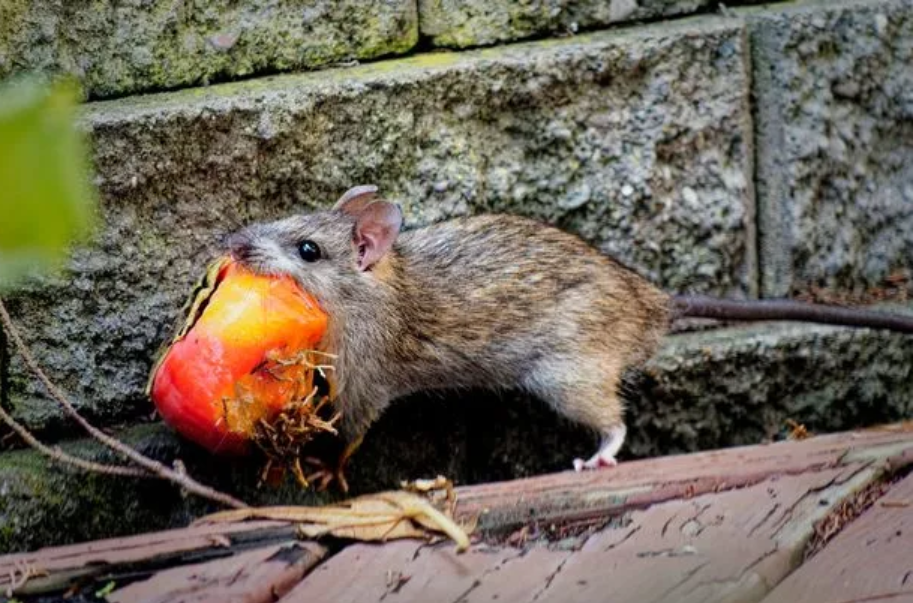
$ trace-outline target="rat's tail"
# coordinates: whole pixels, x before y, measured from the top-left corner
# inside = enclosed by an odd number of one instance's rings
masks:
[[[857,308],[848,308],[777,299],[737,301],[720,299],[706,296],[677,295],[672,297],[673,318],[693,317],[735,321],[798,321],[887,330],[913,334],[913,314],[904,314]]]

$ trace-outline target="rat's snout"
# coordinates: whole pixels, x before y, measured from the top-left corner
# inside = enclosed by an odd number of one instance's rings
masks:
[[[230,254],[234,260],[244,263],[250,261],[254,255],[254,244],[253,237],[245,230],[243,230],[232,234],[227,238],[226,245]]]

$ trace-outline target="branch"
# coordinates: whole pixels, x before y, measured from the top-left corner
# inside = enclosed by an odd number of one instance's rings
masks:
[[[0,419],[14,431],[30,447],[58,462],[69,465],[88,471],[109,475],[117,475],[135,477],[152,477],[149,473],[141,469],[123,466],[102,464],[80,458],[69,454],[59,449],[49,447],[36,439],[26,428],[19,423],[0,406]]]
[[[105,446],[160,478],[170,481],[189,492],[233,508],[247,508],[246,504],[235,498],[198,482],[187,475],[176,471],[144,455],[95,427],[80,415],[64,393],[46,375],[30,352],[13,323],[1,298],[0,300],[0,321],[29,370],[39,379],[51,397],[59,404],[66,414],[82,427],[87,433]]]

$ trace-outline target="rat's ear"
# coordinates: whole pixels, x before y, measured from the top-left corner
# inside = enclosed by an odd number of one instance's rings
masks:
[[[398,205],[385,201],[374,201],[364,207],[357,216],[353,232],[353,240],[358,250],[358,265],[360,270],[364,271],[369,269],[385,255],[391,248],[400,230],[403,220],[402,213]]]
[[[375,200],[378,187],[373,185],[360,185],[352,188],[345,192],[339,199],[333,207],[333,210],[337,210],[342,212],[351,216],[356,216],[369,204]]]

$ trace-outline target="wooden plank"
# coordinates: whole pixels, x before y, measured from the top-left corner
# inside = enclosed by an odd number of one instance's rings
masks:
[[[877,462],[895,468],[913,463],[913,425],[907,423],[892,428],[831,435],[800,441],[748,447],[625,463],[612,470],[581,473],[568,472],[520,480],[457,488],[457,516],[462,519],[479,516],[482,529],[502,530],[532,522],[604,521],[608,517],[669,501],[758,484],[776,475],[794,475],[848,466],[852,462]],[[294,538],[295,526],[269,522],[252,522],[237,524],[211,525],[93,542],[0,557],[0,591],[21,580],[24,571],[34,575],[18,592],[25,595],[62,587],[76,577],[106,577],[126,571],[152,572],[172,564],[192,563]]]
[[[322,564],[282,599],[283,603],[294,601],[332,601],[338,603],[360,603],[381,598],[389,591],[394,594],[401,586],[401,581],[410,579],[412,574],[402,572],[423,547],[423,542],[401,540],[384,544],[352,544]]]
[[[74,579],[115,574],[120,571],[129,571],[140,566],[152,570],[175,563],[196,561],[231,555],[234,550],[269,544],[294,538],[296,533],[293,525],[262,521],[243,524],[212,525],[169,530],[121,538],[116,538],[38,550],[34,552],[0,556],[0,592],[4,591],[13,583],[22,581],[23,571],[32,574],[31,578],[14,590],[18,594],[30,594],[46,592],[64,587]]]
[[[164,570],[145,581],[133,583],[110,594],[106,600],[117,603],[272,603],[282,596],[298,583],[306,573],[324,558],[326,551],[323,547],[312,543],[287,542],[237,554],[232,557]]]
[[[513,529],[534,520],[544,523],[555,521],[582,521],[602,518],[667,500],[753,485],[775,475],[797,474],[837,466],[852,460],[885,460],[892,469],[913,463],[913,422],[895,426],[815,437],[807,440],[733,448],[693,454],[627,462],[609,470],[582,473],[566,472],[511,481],[457,488],[457,516],[462,519],[477,516],[481,530]]]
[[[782,582],[764,599],[764,603],[840,603],[858,601],[890,601],[890,603],[913,602],[913,474],[894,485],[869,509],[843,529],[828,545]]]
[[[359,603],[371,601],[388,601],[421,603],[429,601],[490,600],[492,595],[504,601],[528,600],[542,587],[524,575],[532,569],[537,571],[554,570],[566,555],[538,548],[529,552],[505,547],[476,547],[463,554],[456,554],[452,545],[424,545],[413,543],[399,542],[385,545],[356,545],[349,547],[320,566],[283,599],[281,603]],[[497,592],[489,592],[497,584]]]
[[[611,592],[613,601],[621,602],[692,603],[732,601],[747,603],[759,600],[794,568],[815,523],[849,493],[867,483],[878,472],[873,466],[859,465],[800,475],[772,478],[750,487],[683,500],[670,501],[630,515],[630,523],[620,538],[617,530],[607,530],[589,539],[579,554],[573,555],[539,598],[539,602],[592,601],[602,593]]]
[[[880,468],[868,460],[796,475],[774,476],[745,488],[668,501],[625,513],[620,527],[606,528],[581,541],[579,551],[538,544],[527,550],[507,547],[475,547],[464,555],[456,555],[452,545],[419,546],[404,543],[377,547],[357,546],[346,549],[306,577],[282,602],[326,601],[353,602],[383,601],[397,603],[428,601],[489,602],[493,601],[580,602],[610,600],[614,603],[637,602],[669,602],[758,601],[793,569],[815,523],[850,492],[863,486],[880,472]]]

